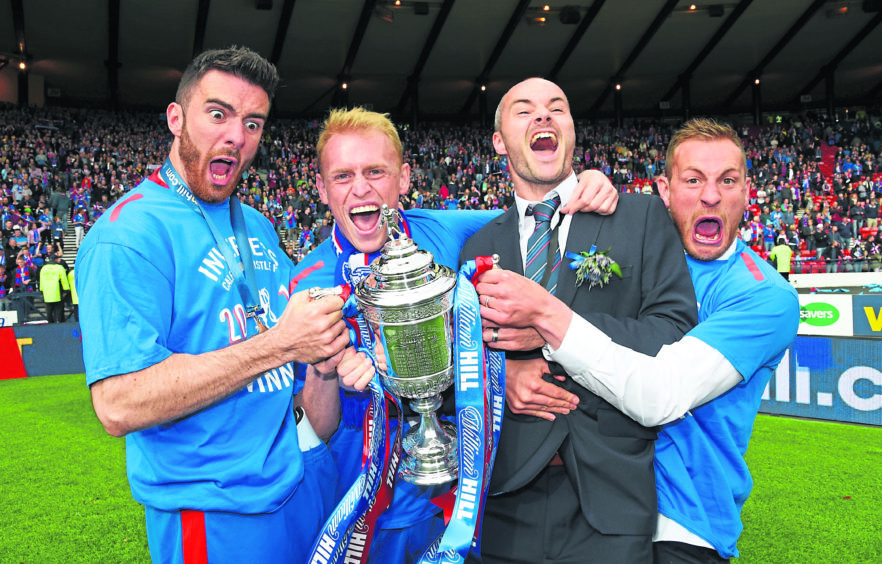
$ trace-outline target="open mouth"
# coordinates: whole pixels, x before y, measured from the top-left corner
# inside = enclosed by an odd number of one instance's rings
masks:
[[[695,224],[693,230],[693,240],[701,244],[712,245],[719,244],[722,240],[722,231],[723,225],[721,219],[716,217],[701,217]]]
[[[530,141],[530,149],[537,153],[554,153],[558,147],[558,139],[556,134],[552,132],[540,132],[533,135]]]
[[[380,208],[374,204],[365,204],[351,209],[349,213],[351,221],[356,228],[363,232],[367,232],[375,230],[378,224],[380,215]]]
[[[228,184],[235,168],[237,161],[231,158],[224,157],[212,159],[209,164],[209,168],[212,181],[217,184],[222,185]]]

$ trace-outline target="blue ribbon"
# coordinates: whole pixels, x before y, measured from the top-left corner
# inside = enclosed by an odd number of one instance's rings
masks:
[[[338,564],[344,561],[352,534],[358,522],[372,506],[382,479],[386,447],[387,432],[386,428],[387,420],[384,390],[378,374],[375,374],[369,385],[371,402],[366,421],[369,432],[369,451],[367,460],[355,481],[323,526],[307,560],[308,564]],[[372,337],[369,331],[360,331],[360,340],[350,326],[350,340],[376,364],[371,347]],[[360,316],[355,305],[354,298],[351,294],[342,311],[347,318]]]
[[[444,533],[433,542],[420,559],[420,564],[441,563],[463,563],[470,552],[479,557],[480,523],[501,429],[504,400],[504,354],[487,350],[482,341],[478,297],[470,279],[476,272],[475,261],[468,261],[460,270],[454,298],[455,361],[455,384],[458,431],[459,483],[452,518]],[[368,459],[361,473],[323,527],[307,560],[308,564],[335,564],[362,560],[370,540],[362,535],[366,515],[374,503],[380,484],[387,438],[386,416],[384,395],[397,403],[398,413],[402,412],[398,398],[384,391],[378,375],[370,383],[371,404],[365,422],[370,434]],[[373,336],[361,319],[359,334],[350,326],[350,340],[373,361]],[[343,308],[345,317],[361,318],[355,306],[354,297],[350,296]],[[400,450],[401,428],[400,423],[394,441]],[[357,535],[358,542],[349,542]]]
[[[494,464],[499,441],[504,410],[505,392],[505,357],[503,352],[485,349],[487,374],[486,396],[490,418],[489,432],[490,448],[489,455],[486,462],[485,479],[481,500],[481,516],[483,516],[483,509],[489,489],[490,478]],[[474,545],[472,553],[480,559],[481,531],[482,521],[479,520],[474,536]]]
[[[501,353],[487,351],[481,337],[481,318],[477,292],[470,281],[476,271],[475,261],[467,261],[460,269],[454,298],[455,358],[455,386],[458,432],[459,479],[452,518],[442,535],[433,542],[421,557],[420,564],[463,563],[470,552],[479,557],[480,522],[501,428],[504,393],[504,357]]]
[[[570,270],[575,270],[579,268],[586,259],[586,257],[578,253],[566,252],[565,254],[566,258],[570,259],[569,266]],[[596,245],[592,245],[588,252],[588,256],[593,256],[596,251]]]

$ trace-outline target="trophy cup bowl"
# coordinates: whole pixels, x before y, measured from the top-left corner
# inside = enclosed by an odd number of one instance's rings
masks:
[[[456,275],[451,269],[434,263],[432,253],[417,248],[413,241],[399,232],[400,238],[392,238],[393,224],[397,232],[397,212],[383,208],[384,218],[391,237],[385,245],[380,256],[370,264],[371,273],[356,286],[354,293],[359,309],[382,345],[386,360],[386,370],[379,370],[383,385],[396,396],[412,400],[408,403],[419,416],[419,423],[411,427],[401,441],[404,452],[399,469],[400,476],[408,482],[420,485],[433,485],[446,483],[456,479],[458,472],[455,425],[447,421],[440,421],[435,413],[442,403],[441,393],[454,382],[452,322],[451,318]]]

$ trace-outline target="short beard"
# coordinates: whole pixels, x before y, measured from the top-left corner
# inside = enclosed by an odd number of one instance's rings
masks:
[[[205,155],[205,163],[201,162],[202,156],[190,138],[186,124],[186,117],[183,117],[182,131],[178,151],[178,155],[184,167],[183,175],[191,192],[202,201],[211,204],[221,203],[230,197],[235,190],[239,176],[235,174],[231,179],[232,186],[228,186],[221,192],[205,180],[203,170],[208,167],[208,155]],[[243,165],[240,160],[240,167]]]

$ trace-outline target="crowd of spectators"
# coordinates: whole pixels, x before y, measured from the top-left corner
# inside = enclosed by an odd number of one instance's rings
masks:
[[[766,257],[777,243],[785,243],[794,250],[792,268],[797,272],[879,271],[882,264],[877,232],[882,196],[882,130],[878,123],[863,119],[844,125],[833,126],[821,124],[822,128],[794,124],[789,127],[777,126],[761,129],[756,136],[747,136],[750,172],[754,185],[750,195],[751,206],[742,223],[742,238]]]
[[[114,113],[95,109],[27,108],[0,105],[0,223],[3,227],[0,295],[36,289],[40,265],[51,255],[64,256],[64,235],[72,225],[77,247],[90,226],[109,206],[161,165],[171,140],[163,116],[157,113]],[[781,241],[793,249],[793,269],[797,272],[869,271],[882,269],[882,245],[877,234],[882,194],[882,128],[877,118],[862,117],[846,122],[800,117],[762,125],[738,125],[748,156],[749,173],[753,180],[749,209],[742,221],[742,239],[766,256]],[[333,220],[329,208],[320,201],[316,185],[317,164],[315,155],[318,121],[272,120],[254,162],[241,181],[240,194],[244,202],[260,210],[277,228],[281,247],[296,262],[332,232]],[[401,129],[406,156],[412,168],[411,192],[402,197],[402,207],[490,209],[511,207],[514,197],[505,159],[495,154],[489,129],[461,125],[439,124]],[[676,124],[646,121],[618,128],[613,125],[577,123],[576,173],[589,167],[603,171],[622,192],[654,192],[653,177],[664,173],[666,144]]]

